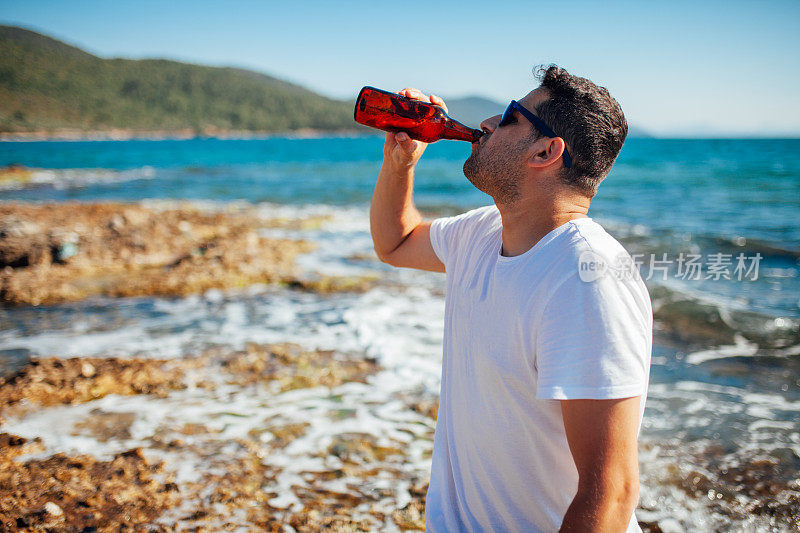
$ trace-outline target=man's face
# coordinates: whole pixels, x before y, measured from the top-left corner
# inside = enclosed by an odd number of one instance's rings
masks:
[[[501,116],[497,115],[484,120],[481,124],[481,128],[485,133],[478,142],[472,144],[472,153],[463,165],[464,174],[475,187],[493,197],[497,203],[512,203],[520,197],[520,184],[525,175],[526,152],[533,142],[535,131],[531,123],[514,110],[514,120],[510,123],[498,128]],[[545,90],[540,88],[533,91],[518,101],[522,106],[532,110],[546,97]]]

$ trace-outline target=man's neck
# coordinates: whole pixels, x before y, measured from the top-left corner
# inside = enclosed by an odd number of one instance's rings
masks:
[[[587,217],[589,203],[588,198],[586,202],[562,201],[540,203],[519,201],[511,205],[497,205],[502,221],[502,244],[501,255],[510,257],[521,255],[530,249],[551,231],[572,220]]]

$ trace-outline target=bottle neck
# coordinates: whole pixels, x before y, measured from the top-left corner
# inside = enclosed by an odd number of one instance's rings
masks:
[[[477,130],[469,127],[447,116],[444,122],[444,130],[443,139],[454,140],[460,140],[470,142],[476,142],[483,134],[482,130]]]

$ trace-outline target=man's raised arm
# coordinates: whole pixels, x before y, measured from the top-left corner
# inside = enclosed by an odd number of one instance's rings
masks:
[[[380,260],[393,266],[406,267],[439,272],[445,272],[444,266],[436,254],[430,242],[430,222],[425,222],[413,202],[414,169],[427,145],[421,142],[412,140],[405,132],[395,134],[387,133],[383,150],[384,158],[371,201],[370,218],[371,232],[375,250]],[[446,108],[442,99],[432,95],[428,97],[416,89],[407,88],[399,93],[404,96],[430,102]]]

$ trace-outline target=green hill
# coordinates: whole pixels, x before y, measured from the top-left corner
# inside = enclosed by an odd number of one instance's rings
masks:
[[[279,132],[308,128],[322,130],[356,129],[352,116],[352,103],[327,98],[296,85],[244,69],[211,67],[164,60],[104,59],[46,36],[18,27],[0,26],[0,132],[54,131],[62,129],[95,130],[121,129],[146,131],[161,130],[193,130],[197,132],[236,130]]]

